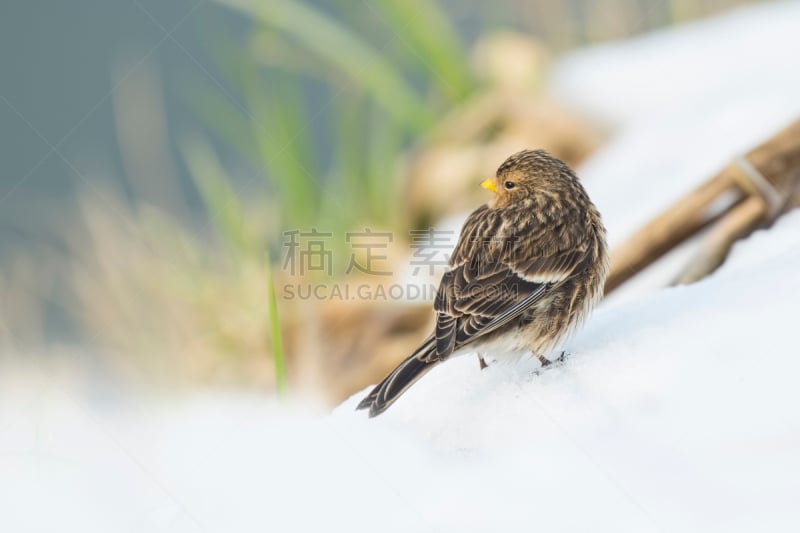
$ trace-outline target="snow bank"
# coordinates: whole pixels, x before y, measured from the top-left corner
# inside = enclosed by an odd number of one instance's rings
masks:
[[[54,380],[43,373],[0,372],[0,528],[4,531],[168,531],[172,532],[357,531],[796,531],[800,526],[796,497],[800,492],[800,401],[796,303],[800,288],[800,212],[793,212],[771,229],[740,243],[722,269],[703,282],[687,287],[655,291],[600,309],[569,344],[567,361],[539,373],[535,363],[479,369],[474,357],[451,361],[428,374],[384,415],[371,421],[353,410],[359,394],[328,415],[276,407],[259,398],[210,394],[172,402],[136,393],[124,401]],[[636,41],[585,53],[564,64],[560,87],[587,76],[572,92],[624,125],[615,141],[586,165],[582,173],[616,240],[690,186],[704,179],[734,153],[792,119],[800,106],[798,70],[784,69],[787,56],[776,53],[762,59],[774,62],[749,71],[755,47],[775,44],[788,27],[800,28],[800,4],[761,7]],[[637,92],[627,82],[649,68],[653,78]],[[685,73],[708,73],[703,82],[685,81]],[[761,78],[774,91],[758,93]],[[726,52],[740,58],[717,64]],[[626,104],[615,108],[609,94]],[[675,80],[672,90],[658,84]],[[697,65],[717,65],[709,72]]]
[[[796,497],[800,490],[800,429],[795,301],[800,289],[800,211],[739,245],[728,264],[711,278],[692,286],[662,291],[638,302],[600,311],[569,345],[571,355],[564,364],[537,373],[535,365],[495,366],[481,372],[472,357],[455,360],[432,371],[384,415],[372,421],[353,411],[357,395],[328,417],[286,412],[255,398],[210,396],[177,404],[154,403],[100,408],[92,398],[69,393],[41,378],[15,392],[5,387],[0,433],[0,504],[5,531],[46,531],[68,523],[71,531],[411,531],[739,531],[791,531],[800,526]]]

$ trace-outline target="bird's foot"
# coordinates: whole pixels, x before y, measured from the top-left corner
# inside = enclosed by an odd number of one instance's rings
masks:
[[[480,368],[482,370],[488,367],[487,362],[486,364],[485,360],[482,355],[478,354],[478,356]]]
[[[536,355],[541,364],[541,368],[545,368],[550,366],[554,364],[559,364],[565,361],[567,355],[566,351],[562,351],[560,355],[555,359],[551,361],[542,355]]]

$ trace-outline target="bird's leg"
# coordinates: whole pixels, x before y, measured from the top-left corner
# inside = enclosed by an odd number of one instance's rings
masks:
[[[478,356],[480,368],[482,370],[488,367],[488,366],[485,361],[483,355],[479,353]]]
[[[554,362],[556,362],[560,363],[564,361],[567,354],[566,351],[562,351],[558,358],[556,358]]]

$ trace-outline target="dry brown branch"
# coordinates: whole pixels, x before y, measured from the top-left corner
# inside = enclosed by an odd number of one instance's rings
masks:
[[[734,241],[747,236],[758,227],[770,223],[800,200],[800,119],[746,154],[743,158],[737,158],[712,178],[685,196],[634,234],[612,252],[610,273],[606,285],[606,293],[610,292],[703,228],[713,225],[711,232],[698,255],[678,278],[680,282],[696,281],[714,270],[722,263]]]
[[[767,210],[764,202],[759,197],[751,196],[737,205],[718,222],[704,240],[702,248],[694,259],[677,279],[675,284],[688,284],[700,280],[715,270],[722,264],[735,241],[748,235],[758,227],[767,215]]]

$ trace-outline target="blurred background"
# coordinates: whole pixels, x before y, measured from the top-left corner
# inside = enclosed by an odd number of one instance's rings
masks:
[[[0,129],[3,171],[0,175],[0,359],[70,370],[103,383],[141,383],[162,388],[206,386],[298,391],[331,406],[380,377],[425,336],[433,293],[411,296],[407,286],[435,285],[463,214],[486,200],[477,184],[514,151],[529,147],[545,148],[576,167],[615,134],[616,123],[574,107],[546,84],[552,59],[577,48],[617,40],[726,12],[749,2],[738,0],[571,0],[566,2],[505,0],[495,2],[372,0],[366,2],[269,0],[156,0],[51,2],[6,0],[0,10]],[[334,289],[367,287],[357,296],[336,297]],[[394,284],[402,288],[396,295],[380,296]],[[304,297],[303,292],[319,285],[323,291]]]

